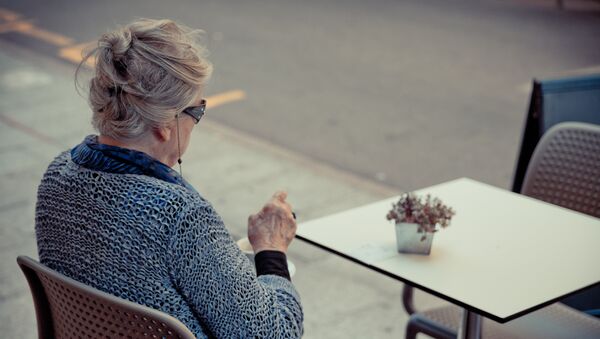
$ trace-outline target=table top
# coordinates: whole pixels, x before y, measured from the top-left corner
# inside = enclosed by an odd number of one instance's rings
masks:
[[[395,241],[395,226],[385,217],[398,196],[300,224],[297,230],[297,238],[308,242],[386,275],[395,278],[499,322],[506,322],[547,305],[562,297],[600,283],[600,266],[597,261],[600,256],[600,219],[589,216],[466,178],[462,178],[416,191],[419,195],[429,193],[457,211],[449,227],[436,233],[429,256],[397,253]]]

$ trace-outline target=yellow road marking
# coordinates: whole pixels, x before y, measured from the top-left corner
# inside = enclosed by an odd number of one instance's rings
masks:
[[[39,28],[35,26],[30,22],[22,21],[14,21],[3,25],[3,32],[9,31],[13,31],[21,33],[38,39],[44,41],[53,45],[62,46],[66,46],[74,44],[74,40],[56,33],[50,32]]]
[[[19,19],[20,17],[20,15],[19,14],[3,8],[0,8],[0,19],[2,19],[6,21],[15,21]]]
[[[95,46],[96,40],[91,42],[83,43],[72,46],[61,48],[59,51],[59,56],[62,58],[78,64],[80,63],[84,55],[83,56],[84,51],[90,50]],[[86,61],[86,65],[92,68],[95,66],[95,58],[92,56]]]
[[[245,99],[246,95],[244,91],[240,90],[234,90],[214,95],[206,98],[207,104],[207,109],[215,108],[216,107],[228,103],[238,101]]]
[[[19,28],[22,23],[21,21],[10,21],[12,22],[7,22],[0,24],[0,33],[12,32],[13,31],[18,31]]]
[[[18,32],[44,41],[57,46],[61,47],[58,52],[58,56],[74,63],[79,64],[83,58],[83,52],[91,49],[95,45],[96,41],[76,44],[73,39],[37,27],[31,22],[20,20],[20,14],[4,9],[0,8],[0,19],[7,21],[0,25],[0,33],[9,32]],[[246,96],[245,92],[241,90],[234,90],[207,97],[207,108],[214,108],[232,102],[243,100]],[[95,64],[95,58],[91,57],[86,61],[86,65],[93,68]],[[9,123],[8,118],[4,116],[0,116],[0,120]],[[13,126],[17,126],[19,122],[13,121],[9,121]],[[43,138],[46,136],[40,137],[38,134],[38,138]]]
[[[63,36],[59,34],[47,31],[34,26],[32,23],[27,25],[23,26],[19,32],[26,34],[52,44],[59,46],[66,46],[71,45],[75,42],[73,39]]]

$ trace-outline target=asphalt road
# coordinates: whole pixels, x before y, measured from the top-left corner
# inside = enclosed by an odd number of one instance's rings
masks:
[[[509,187],[519,144],[522,125],[528,102],[528,83],[535,77],[545,77],[575,70],[589,70],[600,66],[600,12],[596,3],[567,0],[567,10],[557,10],[552,0],[467,1],[463,0],[400,1],[396,0],[348,1],[294,0],[226,1],[44,1],[0,1],[0,7],[19,13],[44,29],[72,38],[75,42],[88,42],[115,25],[126,23],[136,17],[171,18],[207,32],[207,43],[216,69],[207,94],[238,90],[246,92],[246,99],[209,111],[209,118],[314,159],[400,189],[415,189],[459,177],[466,176],[502,187]],[[8,39],[54,57],[55,48],[24,35],[0,32],[0,39]]]

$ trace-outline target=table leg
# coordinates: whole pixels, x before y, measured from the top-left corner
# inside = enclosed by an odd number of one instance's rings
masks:
[[[465,339],[481,339],[481,316],[477,314],[466,309],[464,309],[463,317],[462,321],[462,325],[459,330],[458,338]]]

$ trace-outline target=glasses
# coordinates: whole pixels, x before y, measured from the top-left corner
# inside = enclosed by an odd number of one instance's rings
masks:
[[[195,124],[198,124],[203,115],[204,115],[206,107],[206,100],[202,98],[200,105],[198,106],[194,106],[185,108],[182,112],[190,116],[195,120]]]

